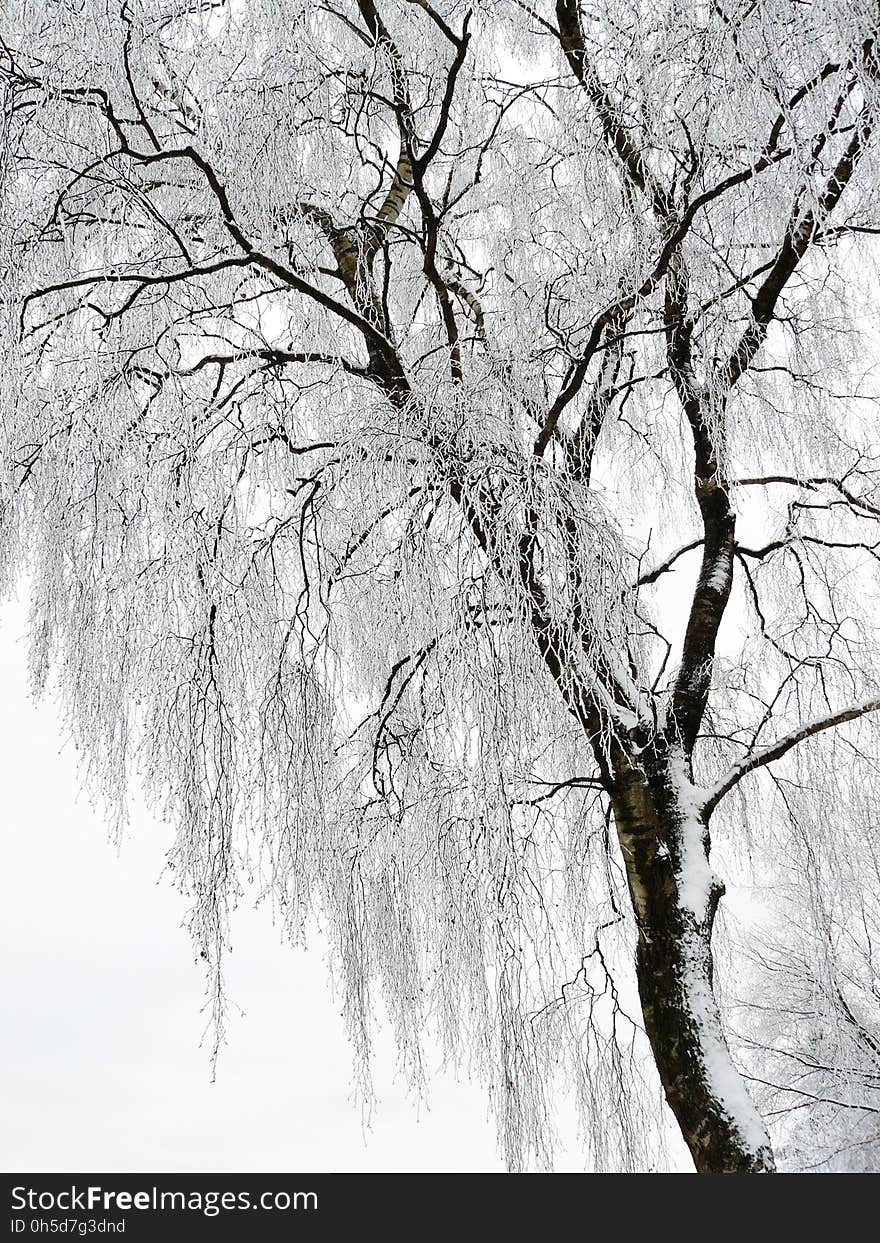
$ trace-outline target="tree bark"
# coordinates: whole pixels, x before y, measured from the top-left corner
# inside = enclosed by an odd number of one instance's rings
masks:
[[[636,961],[638,985],[645,1027],[667,1100],[690,1151],[698,1173],[767,1173],[776,1170],[769,1136],[729,1052],[713,987],[712,928],[723,886],[708,871],[708,826],[686,822],[670,800],[668,780],[633,768],[619,776],[612,799],[618,836],[627,870],[630,892],[639,928]],[[683,893],[684,834],[698,832],[698,847],[706,881],[704,902],[694,904],[692,895]]]
[[[645,1025],[667,1100],[690,1150],[698,1173],[768,1173],[775,1168],[768,1136],[728,1050],[712,985],[712,958],[709,932],[681,929],[662,934],[654,929],[650,940],[640,933],[636,957],[639,991]]]

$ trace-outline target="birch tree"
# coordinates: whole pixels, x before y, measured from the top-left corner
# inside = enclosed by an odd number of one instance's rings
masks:
[[[823,906],[821,857],[847,858],[851,885],[877,882],[858,862],[876,844],[880,689],[876,601],[880,507],[875,368],[878,56],[877,0],[613,0],[609,3],[425,0],[110,0],[7,0],[2,20],[4,348],[2,559],[5,587],[29,575],[34,687],[54,678],[90,779],[122,816],[132,773],[175,827],[167,866],[191,901],[190,933],[206,968],[215,1044],[225,1039],[223,964],[233,906],[248,892],[268,901],[294,942],[319,923],[330,940],[363,1093],[376,1006],[386,1013],[413,1085],[426,1078],[424,1036],[486,1085],[510,1168],[553,1162],[553,1093],[570,1088],[580,1105],[585,1162],[597,1169],[654,1167],[660,1089],[699,1171],[773,1171],[772,1139],[732,1053],[712,961],[723,868],[752,861],[771,882],[800,859],[802,929]]]

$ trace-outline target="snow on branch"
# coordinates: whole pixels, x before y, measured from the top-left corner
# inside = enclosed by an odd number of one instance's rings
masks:
[[[873,698],[858,704],[852,705],[833,714],[817,718],[785,735],[777,741],[751,753],[732,766],[711,791],[704,805],[705,810],[708,815],[726,794],[747,774],[780,758],[797,745],[820,732],[859,718],[869,713],[880,710],[880,698]]]

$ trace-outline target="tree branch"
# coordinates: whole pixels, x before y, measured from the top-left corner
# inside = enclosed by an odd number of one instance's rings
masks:
[[[711,791],[704,804],[704,809],[707,815],[711,813],[723,797],[746,775],[779,759],[795,746],[818,733],[861,717],[869,713],[880,710],[880,698],[874,698],[841,710],[836,713],[815,720],[794,730],[775,742],[753,752],[731,767]]]

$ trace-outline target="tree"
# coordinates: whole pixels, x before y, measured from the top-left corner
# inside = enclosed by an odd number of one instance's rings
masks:
[[[125,0],[115,8],[86,1],[44,11],[25,2],[4,18],[6,349],[4,565],[31,573],[35,685],[53,668],[95,784],[120,805],[133,768],[178,828],[168,865],[192,900],[191,935],[208,968],[217,1042],[225,1031],[222,965],[230,908],[253,879],[296,939],[319,916],[335,948],[358,1065],[368,1066],[371,1006],[384,999],[408,1073],[420,1083],[424,1029],[487,1082],[509,1165],[549,1161],[553,1076],[568,1076],[582,1104],[588,1160],[617,1169],[648,1163],[653,1072],[644,1068],[645,1035],[666,1098],[699,1171],[772,1171],[769,1134],[730,1055],[713,976],[713,928],[724,885],[710,865],[710,826],[725,857],[757,856],[771,872],[797,831],[854,854],[876,829],[877,745],[877,426],[865,310],[877,208],[878,9],[874,0],[559,3],[257,0]],[[642,1023],[633,1015],[627,961],[633,945]]]

